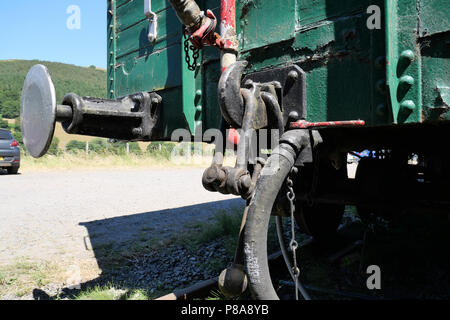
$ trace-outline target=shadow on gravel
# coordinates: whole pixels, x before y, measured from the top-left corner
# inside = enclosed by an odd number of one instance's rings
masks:
[[[219,215],[243,210],[244,203],[242,199],[227,200],[177,208],[80,223],[87,229],[89,236],[84,239],[85,250],[92,250],[102,273],[99,277],[91,281],[81,284],[81,288],[73,289],[69,288],[59,289],[51,295],[43,290],[36,289],[32,292],[34,300],[73,299],[81,292],[97,286],[113,286],[118,289],[131,290],[142,290],[151,298],[165,293],[174,288],[182,288],[188,285],[217,276],[214,271],[208,272],[202,268],[208,259],[214,258],[212,252],[222,261],[228,261],[227,255],[220,240],[208,244],[206,248],[190,248],[188,243],[180,243],[179,238],[191,238],[196,226],[200,223],[211,222]],[[171,281],[159,281],[170,277]]]

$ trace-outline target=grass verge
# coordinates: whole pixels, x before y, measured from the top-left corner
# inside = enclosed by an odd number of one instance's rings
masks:
[[[59,269],[56,265],[45,262],[41,263],[32,262],[25,259],[21,259],[12,264],[4,266],[0,266],[0,297],[12,294],[19,298],[30,293],[35,288],[42,287],[54,281],[59,280],[57,278],[60,273]]]
[[[99,154],[92,153],[88,155],[82,153],[74,154],[67,153],[58,156],[48,155],[39,159],[35,159],[27,155],[22,156],[21,163],[21,172],[31,172],[40,171],[61,170],[84,169],[99,169],[122,168],[140,168],[144,167],[161,169],[168,168],[184,168],[191,167],[206,168],[211,164],[212,158],[207,156],[206,157],[194,156],[189,159],[179,157],[172,160],[163,157],[144,155],[137,155],[133,154],[127,155]],[[226,165],[232,165],[235,160],[232,156],[226,160]]]
[[[105,300],[149,300],[150,298],[144,290],[123,289],[119,289],[112,284],[104,286],[97,286],[90,288],[85,291],[78,293],[80,294],[75,295],[74,300],[94,300],[98,301]]]

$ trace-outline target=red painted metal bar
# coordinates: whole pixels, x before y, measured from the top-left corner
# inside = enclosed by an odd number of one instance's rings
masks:
[[[293,122],[289,125],[291,129],[302,129],[319,128],[340,127],[346,127],[365,126],[365,121],[361,120],[342,121],[324,122],[310,122],[303,120],[299,120],[301,121]]]
[[[223,47],[221,54],[221,59],[222,73],[231,65],[236,62],[237,58],[238,50],[238,44],[236,30],[236,0],[221,0],[221,9],[220,13],[221,17],[221,25],[220,30],[221,36],[221,40]]]
[[[220,33],[221,31],[221,36],[224,42],[224,49],[228,50],[237,51],[238,46],[236,32],[236,7],[235,0],[221,0],[221,9],[220,13],[221,17],[221,26]]]
[[[221,61],[222,73],[231,65],[237,61],[237,56],[239,47],[238,44],[236,30],[236,0],[221,0],[221,9],[220,13],[221,23],[220,32],[221,36],[221,40],[223,47],[221,54]],[[238,145],[240,140],[240,136],[237,130],[230,127],[229,129],[227,138],[228,142],[234,145]]]

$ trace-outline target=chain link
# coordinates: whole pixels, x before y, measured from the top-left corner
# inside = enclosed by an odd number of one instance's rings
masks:
[[[290,207],[291,229],[291,235],[290,248],[292,252],[293,258],[293,265],[292,272],[294,280],[295,286],[295,290],[296,300],[299,300],[299,296],[298,291],[299,285],[300,269],[298,268],[296,252],[299,246],[296,240],[295,227],[295,202],[296,196],[293,187],[294,185],[290,175],[287,179],[287,186],[288,188],[287,197],[290,203]],[[293,170],[291,173],[295,172]]]
[[[195,71],[197,67],[197,63],[200,56],[200,50],[194,46],[190,43],[189,36],[185,30],[184,35],[184,42],[185,60],[190,71]],[[190,51],[194,51],[193,52],[192,56],[193,62],[191,65],[191,60]]]

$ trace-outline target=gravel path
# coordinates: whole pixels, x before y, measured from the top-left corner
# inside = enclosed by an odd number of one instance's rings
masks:
[[[129,170],[117,170],[26,173],[18,176],[0,175],[0,264],[12,263],[16,259],[24,257],[35,260],[66,261],[95,261],[95,247],[115,245],[137,239],[143,235],[159,237],[183,230],[184,225],[197,221],[204,221],[211,218],[221,210],[225,210],[242,205],[242,200],[232,197],[208,192],[202,188],[201,180],[203,169],[133,169]]]

